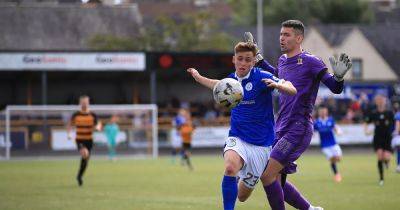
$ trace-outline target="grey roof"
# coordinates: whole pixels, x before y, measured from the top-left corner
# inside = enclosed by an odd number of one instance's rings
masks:
[[[87,42],[90,37],[96,34],[117,34],[121,36],[128,36],[138,32],[141,21],[141,17],[136,5],[132,5],[124,7],[109,7],[105,6],[91,7],[86,7],[78,5],[58,5],[54,6],[41,4],[37,6],[33,5],[27,6],[0,6],[0,26],[1,30],[0,49],[15,50],[56,50],[60,49],[65,50],[83,49],[87,48]]]
[[[348,35],[353,29],[355,25],[346,25],[348,24],[340,25],[333,24],[329,25],[318,25],[314,27],[317,28],[318,32],[322,34],[322,35],[331,46],[333,46],[340,45]]]
[[[399,77],[400,77],[400,50],[399,46],[400,40],[400,24],[393,24],[391,25],[385,25],[363,26],[359,27],[360,29],[366,37],[378,51]]]
[[[386,10],[381,10],[375,11],[375,19],[376,23],[390,25],[394,24],[399,23],[400,17],[400,7],[396,7],[398,8],[394,8],[388,11]]]
[[[38,4],[38,6],[33,5],[19,6],[10,6],[4,5],[0,6],[0,27],[1,29],[0,50],[83,50],[88,48],[87,43],[88,39],[96,34],[108,34],[122,36],[131,36],[138,33],[141,26],[147,26],[142,21],[142,17],[136,4],[132,4],[127,6],[118,6],[110,7],[106,6],[88,7],[77,5],[56,5]],[[400,23],[391,23],[390,25],[386,24],[366,25],[340,25],[336,24],[328,25],[314,25],[317,29],[328,42],[333,46],[340,45],[354,27],[358,27],[365,36],[372,44],[396,73],[400,78],[400,49],[397,44],[400,43]],[[279,44],[279,35],[280,25],[270,26],[266,25],[264,28],[264,44],[263,48],[265,57],[274,65],[281,54]],[[220,24],[220,30],[228,33],[240,40],[245,31],[250,31],[256,36],[256,27],[233,26],[229,24]],[[172,10],[168,15],[175,14],[176,10]],[[147,7],[149,13],[151,7]]]
[[[318,25],[314,26],[323,37],[333,46],[340,45],[349,34],[356,26],[377,50],[379,53],[391,67],[400,78],[400,49],[399,45],[400,41],[400,24],[382,25],[345,25],[333,24],[331,25]],[[279,36],[280,26],[264,26],[264,55],[272,64],[276,64],[277,60],[281,54],[279,44]],[[256,27],[226,27],[223,29],[235,37],[240,40],[245,31],[249,31],[256,35]]]
[[[397,44],[400,43],[400,24],[393,23],[390,25],[377,24],[373,25],[340,25],[336,24],[328,25],[323,25],[315,26],[318,30],[331,45],[334,46],[340,45],[347,36],[355,27],[359,29],[363,34],[376,49],[379,53],[391,67],[400,78],[400,49]]]

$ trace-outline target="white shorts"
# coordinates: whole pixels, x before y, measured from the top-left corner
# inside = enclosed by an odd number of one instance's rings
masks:
[[[182,139],[180,134],[177,129],[172,129],[171,134],[171,144],[172,148],[181,148],[182,146]]]
[[[325,155],[327,159],[329,159],[333,157],[338,157],[342,156],[342,151],[339,145],[337,144],[327,147],[322,148],[322,151]]]
[[[243,160],[244,164],[242,168],[239,172],[239,177],[246,187],[253,189],[255,187],[259,180],[266,167],[272,148],[271,146],[267,147],[259,146],[247,143],[243,141],[237,137],[228,137],[225,142],[224,154],[227,150],[232,150],[238,153]]]
[[[391,143],[392,148],[400,147],[400,135],[394,135],[394,136]]]

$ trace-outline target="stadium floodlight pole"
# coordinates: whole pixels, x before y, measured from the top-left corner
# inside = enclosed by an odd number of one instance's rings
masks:
[[[263,54],[263,0],[257,0],[257,40],[259,49],[261,54]]]

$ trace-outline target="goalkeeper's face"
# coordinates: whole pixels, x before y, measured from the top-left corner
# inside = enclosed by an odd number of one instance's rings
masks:
[[[247,75],[252,67],[255,65],[255,55],[250,51],[246,51],[244,52],[237,52],[233,57],[233,62],[235,66],[236,73],[239,77],[243,77]]]
[[[282,53],[289,53],[298,48],[299,48],[303,40],[303,35],[297,31],[293,28],[289,27],[283,27],[281,28],[280,37],[280,45]]]

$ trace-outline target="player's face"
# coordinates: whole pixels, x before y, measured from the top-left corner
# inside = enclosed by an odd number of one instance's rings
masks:
[[[89,98],[83,98],[81,99],[80,100],[80,104],[81,110],[87,110],[89,106]]]
[[[237,52],[233,57],[233,62],[235,66],[236,73],[239,77],[243,77],[247,75],[250,70],[255,64],[255,57],[251,51],[247,51],[249,52]]]
[[[303,39],[303,37],[301,34],[297,34],[295,30],[293,28],[289,27],[283,27],[281,28],[280,37],[280,45],[282,53],[289,53],[299,47]]]
[[[118,116],[114,115],[111,117],[111,122],[114,123],[116,123],[118,120]]]
[[[318,116],[322,118],[326,118],[328,115],[328,109],[326,108],[320,108],[318,111]]]
[[[385,108],[386,104],[386,98],[382,96],[376,96],[375,101],[376,106],[381,109]]]

